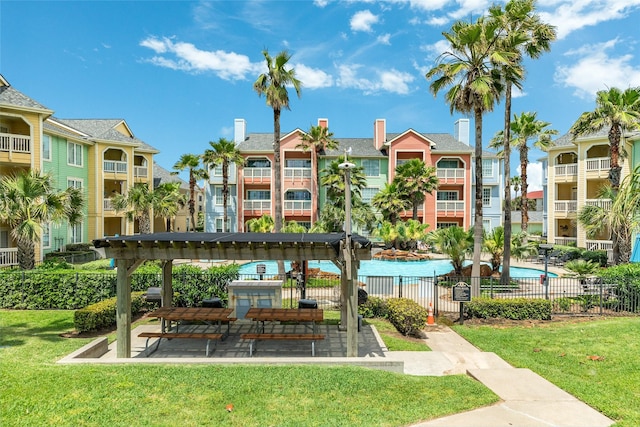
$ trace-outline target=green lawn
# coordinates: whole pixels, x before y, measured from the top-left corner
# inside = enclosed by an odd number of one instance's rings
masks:
[[[617,422],[616,426],[640,426],[640,333],[640,317],[599,319],[568,323],[564,322],[546,323],[532,327],[503,327],[458,325],[454,327],[457,332],[482,350],[494,352],[516,367],[528,368],[590,405]]]
[[[170,365],[57,365],[55,361],[91,340],[62,338],[59,334],[73,330],[73,311],[0,311],[0,423],[3,427],[16,426],[177,426],[394,426],[406,425],[490,404],[498,400],[495,395],[479,383],[465,376],[417,377],[355,367]],[[230,414],[225,408],[230,402],[235,406]]]

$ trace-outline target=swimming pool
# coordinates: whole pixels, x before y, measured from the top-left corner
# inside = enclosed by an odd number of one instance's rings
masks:
[[[435,260],[404,262],[377,260],[368,260],[366,261],[361,261],[358,271],[358,276],[397,276],[420,277],[431,277],[448,273],[453,269],[449,260]],[[263,263],[266,267],[266,275],[273,275],[277,274],[277,261],[259,261],[245,264],[240,268],[240,274],[256,274],[256,266]],[[511,278],[538,278],[541,274],[545,274],[543,270],[516,267],[510,267]],[[309,261],[308,268],[319,268],[323,271],[337,273],[341,271],[330,261],[322,260],[324,261]],[[285,261],[285,272],[291,269],[289,261]],[[548,273],[549,277],[558,277],[553,273]],[[472,264],[469,260],[465,265]]]

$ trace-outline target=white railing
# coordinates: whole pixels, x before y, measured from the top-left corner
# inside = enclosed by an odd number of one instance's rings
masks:
[[[311,168],[299,168],[296,167],[292,168],[285,168],[284,170],[285,174],[285,178],[293,179],[300,178],[311,178]]]
[[[613,248],[613,243],[612,241],[602,240],[586,240],[586,249],[592,251],[598,250],[602,250],[611,251]]]
[[[438,168],[436,174],[437,172],[437,178],[442,179],[463,179],[465,176],[465,169],[461,168]]]
[[[311,210],[311,201],[284,201],[284,209],[294,211]]]
[[[271,211],[271,200],[245,200],[243,204],[244,210],[261,211]]]
[[[106,211],[113,211],[115,210],[112,204],[112,202],[111,198],[104,198],[103,201],[103,210]]]
[[[557,212],[577,212],[577,201],[575,200],[570,200],[566,201],[558,201],[554,202],[555,210]]]
[[[17,252],[17,248],[0,248],[0,267],[18,265]]]
[[[0,133],[0,151],[26,153],[30,153],[31,139],[29,136],[14,134],[4,133]]]
[[[119,161],[104,160],[103,162],[103,166],[104,172],[119,173],[126,173],[127,171],[127,162]]]
[[[610,158],[595,158],[587,159],[586,164],[586,171],[602,171],[610,169]]]
[[[555,175],[558,176],[577,176],[577,164],[573,163],[575,164],[568,164],[556,165],[554,169],[555,169]]]
[[[144,166],[134,166],[134,177],[144,177],[144,178],[148,177],[148,167]]]
[[[577,242],[577,238],[573,237],[557,237],[557,235],[554,239],[554,244],[558,245],[569,246],[576,243]]]
[[[612,200],[608,199],[587,199],[586,201],[585,199],[585,204],[589,206],[594,206],[599,207],[606,210],[610,210],[612,206]]]
[[[437,201],[436,207],[438,212],[453,212],[455,213],[460,212],[464,212],[464,201]]]
[[[244,173],[244,177],[247,178],[270,178],[271,176],[271,168],[246,168],[246,167],[243,169]]]

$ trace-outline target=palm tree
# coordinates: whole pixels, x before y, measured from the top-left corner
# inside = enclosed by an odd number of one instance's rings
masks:
[[[166,223],[165,227],[167,232],[172,231],[171,225],[171,221],[177,214],[187,203],[185,195],[180,192],[180,182],[167,182],[159,185],[153,190],[157,197],[156,198],[154,208],[154,213],[156,217],[164,218]]]
[[[549,52],[551,43],[556,39],[556,32],[553,26],[543,23],[535,12],[535,0],[511,0],[505,6],[504,11],[499,4],[489,8],[489,17],[499,23],[503,30],[501,41],[503,48],[514,52],[518,55],[510,64],[502,67],[505,84],[504,142],[503,147],[504,153],[504,179],[505,197],[504,207],[505,247],[501,283],[509,283],[511,248],[511,185],[509,181],[511,172],[510,162],[511,152],[510,145],[512,85],[522,89],[521,81],[524,77],[524,70],[522,66],[523,54],[533,59],[537,58],[544,52]]]
[[[330,162],[325,169],[321,170],[320,184],[326,188],[327,196],[327,200],[332,202],[344,211],[345,205],[345,171],[338,166],[345,161],[345,156],[339,156],[337,160]],[[360,199],[362,189],[366,187],[366,178],[363,166],[357,166],[350,169],[350,184],[352,195],[352,204],[357,204],[356,199]]]
[[[207,179],[208,175],[206,171],[200,167],[200,156],[193,154],[184,154],[180,157],[179,161],[174,164],[173,169],[179,172],[185,170],[189,170],[189,198],[188,202],[191,224],[191,229],[195,231],[196,226],[195,215],[195,189],[198,179]]]
[[[513,189],[516,199],[518,196],[518,192],[520,191],[521,187],[521,183],[522,183],[520,175],[516,175],[511,178],[511,182],[510,183]],[[506,210],[506,206],[505,204],[505,208]]]
[[[269,233],[273,231],[275,224],[273,219],[269,214],[265,214],[258,218],[253,218],[247,221],[246,225],[250,232],[259,233]]]
[[[282,231],[285,233],[306,233],[307,229],[296,221],[294,220],[290,220],[292,221],[285,221],[285,224]]]
[[[397,167],[394,181],[401,195],[404,195],[410,201],[412,208],[412,220],[418,220],[418,207],[423,204],[427,193],[430,194],[438,187],[439,180],[436,175],[436,168],[427,165],[420,159],[411,159],[411,160]]]
[[[139,224],[139,232],[142,234],[149,234],[151,231],[151,211],[157,203],[156,200],[157,195],[154,191],[150,190],[148,183],[136,183],[131,187],[127,193],[121,194],[115,194],[112,198],[112,205],[116,212],[124,212],[128,220],[133,221],[137,220]]]
[[[442,33],[449,44],[449,49],[440,56],[437,65],[425,75],[428,80],[434,79],[430,85],[430,91],[435,95],[445,88],[449,87],[444,98],[449,105],[451,112],[473,113],[475,126],[475,198],[474,243],[472,277],[480,277],[480,258],[482,250],[483,228],[482,196],[483,191],[482,158],[482,132],[483,114],[492,110],[503,89],[503,83],[499,67],[503,65],[512,65],[517,56],[513,51],[502,50],[497,42],[502,28],[495,21],[479,18],[475,23],[455,22],[450,31]],[[473,294],[479,295],[479,285],[472,284]]]
[[[286,50],[281,52],[273,59],[266,49],[262,52],[265,59],[267,68],[267,72],[259,75],[253,86],[254,90],[261,96],[265,96],[267,105],[273,109],[274,137],[273,147],[274,149],[274,173],[275,207],[274,211],[275,215],[275,231],[276,233],[281,231],[283,221],[282,208],[281,158],[280,155],[280,117],[283,107],[290,110],[287,86],[289,85],[293,87],[300,98],[301,83],[295,76],[295,70],[286,68],[287,64],[291,57]]]
[[[527,167],[529,162],[528,157],[529,145],[529,141],[535,139],[533,147],[546,152],[553,144],[550,137],[559,133],[555,130],[546,128],[551,124],[537,119],[537,113],[533,112],[524,112],[519,115],[515,114],[511,126],[511,141],[510,145],[514,147],[519,151],[520,163],[520,171],[521,209],[522,213],[521,230],[526,234],[528,230],[528,203],[527,199],[528,183]],[[499,130],[491,141],[490,147],[499,148],[504,146],[504,132]]]
[[[40,242],[43,226],[51,222],[58,223],[67,222],[71,225],[79,224],[83,219],[84,198],[80,189],[70,187],[65,190],[57,190],[54,186],[52,177],[35,170],[17,172],[12,175],[3,177],[0,183],[0,220],[7,222],[11,230],[11,236],[16,241],[18,262],[21,269],[29,270],[35,267],[35,244]]]
[[[384,243],[387,248],[395,246],[396,239],[398,238],[398,233],[396,228],[394,224],[388,221],[383,221],[378,228],[374,229],[373,235],[382,239]]]
[[[391,223],[391,225],[395,225],[402,212],[408,209],[411,205],[409,200],[401,197],[396,183],[389,184],[385,183],[384,187],[378,192],[374,196],[372,200],[372,205],[382,214],[383,218]]]
[[[464,262],[466,255],[473,250],[475,245],[474,240],[474,236],[472,230],[466,231],[461,227],[457,226],[438,229],[429,233],[428,240],[439,252],[446,255],[450,258],[454,271],[457,276],[462,276],[462,270],[464,266]]]
[[[498,272],[502,262],[505,246],[505,234],[503,226],[494,227],[491,232],[486,234],[484,241],[484,248],[486,252],[490,254],[490,261],[492,269],[492,272]]]
[[[223,231],[227,231],[228,215],[229,181],[229,167],[232,163],[240,167],[244,162],[244,158],[234,143],[224,138],[219,138],[217,142],[210,142],[211,149],[204,150],[203,159],[203,163],[210,167],[214,167],[218,165],[222,165],[223,183],[223,187],[222,191],[223,197]]]
[[[333,134],[327,127],[321,126],[314,126],[312,125],[307,133],[303,134],[301,138],[302,142],[295,148],[300,148],[304,151],[308,151],[311,150],[312,155],[311,164],[315,167],[317,167],[318,161],[318,155],[325,152],[325,150],[336,150],[339,145],[338,141],[334,139]],[[312,171],[312,194],[318,194],[318,186],[317,173],[316,171]],[[318,209],[317,216],[319,217],[320,212],[319,211],[320,207],[318,203],[317,208]]]
[[[596,109],[591,112],[584,112],[572,126],[569,131],[575,140],[579,137],[596,133],[603,129],[608,127],[608,136],[610,151],[610,168],[608,177],[611,185],[613,199],[620,186],[621,173],[620,158],[620,144],[624,133],[640,130],[640,87],[629,88],[623,91],[614,87],[607,90],[598,91],[596,95]],[[618,264],[621,260],[621,250],[618,238],[625,230],[612,230],[614,264]]]

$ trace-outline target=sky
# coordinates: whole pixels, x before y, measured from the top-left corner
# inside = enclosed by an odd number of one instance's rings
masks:
[[[291,56],[290,63],[302,85],[300,98],[290,89],[290,109],[282,112],[281,127],[284,134],[298,128],[306,131],[321,118],[327,118],[334,137],[373,137],[373,121],[386,118],[387,132],[402,132],[410,128],[423,133],[453,133],[455,120],[466,116],[451,112],[441,93],[434,98],[425,75],[447,48],[442,32],[448,32],[455,21],[472,21],[486,12],[492,0],[469,0],[161,1],[60,1],[0,0],[0,73],[18,90],[56,112],[55,117],[66,119],[85,118],[124,118],[137,137],[161,151],[155,160],[169,171],[183,153],[201,153],[221,137],[232,139],[234,118],[246,119],[247,132],[273,132],[273,112],[251,87],[259,75],[266,71],[263,49],[273,56],[286,49]],[[583,111],[594,110],[596,91],[614,87],[640,86],[640,47],[637,35],[640,22],[640,0],[539,0],[536,7],[543,21],[556,27],[558,38],[549,52],[536,60],[526,60],[527,77],[513,101],[513,113],[534,112],[563,136]],[[493,135],[503,127],[503,104],[485,116],[483,138],[486,146]],[[530,191],[542,188],[541,167],[536,163],[545,153],[530,150]],[[517,153],[513,153],[512,176],[518,173]]]

